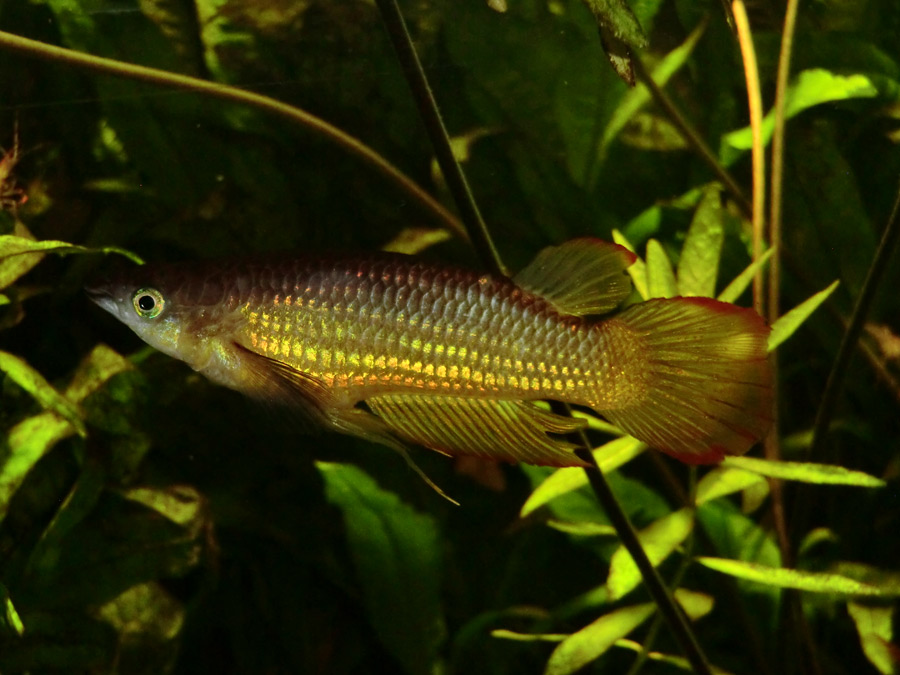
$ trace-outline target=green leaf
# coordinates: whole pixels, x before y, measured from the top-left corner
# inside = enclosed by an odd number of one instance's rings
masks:
[[[847,608],[850,616],[854,622],[858,631],[862,648],[866,656],[879,672],[885,675],[894,675],[897,671],[896,647],[892,650],[891,642],[893,638],[892,631],[893,616],[895,608],[891,606],[882,606],[866,605],[854,602],[848,602]]]
[[[638,257],[627,270],[631,278],[635,288],[643,300],[650,299],[651,296],[649,292],[647,267],[643,260]],[[614,242],[624,247],[633,253],[635,253],[634,247],[625,237],[622,233],[613,228],[612,233]]]
[[[190,529],[199,521],[203,519],[206,505],[204,497],[194,488],[186,485],[175,485],[164,488],[139,487],[130,489],[121,493],[125,498],[143,505],[157,512],[177,525]]]
[[[570,522],[550,518],[546,522],[547,526],[564,533],[576,536],[614,536],[617,534],[614,527],[606,524],[590,522]]]
[[[556,498],[587,485],[587,477],[583,469],[579,467],[566,467],[557,470],[544,480],[532,493],[522,507],[520,514],[522,518]],[[630,436],[625,436],[613,440],[593,450],[594,456],[600,468],[604,473],[608,473],[618,468],[643,452],[648,446]]]
[[[0,582],[0,599],[3,605],[2,613],[0,613],[0,645],[10,636],[22,637],[24,633],[25,629],[24,625],[9,595],[8,589]]]
[[[724,466],[718,466],[709,471],[697,484],[695,502],[697,506],[717,498],[743,490],[754,484],[765,481],[764,477],[757,473],[741,469]]]
[[[673,591],[673,596],[690,620],[695,621],[705,616],[711,612],[715,605],[715,601],[714,597],[706,593],[699,592],[683,588],[678,588]]]
[[[82,419],[82,415],[77,406],[54,389],[52,385],[37,371],[22,359],[12,354],[0,351],[0,371],[4,372],[9,378],[34,397],[45,410],[56,413],[71,424],[80,436],[85,437],[87,433]]]
[[[324,480],[327,499],[343,513],[348,543],[371,624],[385,645],[411,675],[432,673],[438,649],[444,637],[445,629],[440,594],[441,576],[440,535],[433,517],[418,512],[390,492],[384,490],[368,475],[354,466],[319,462],[317,466]]]
[[[570,636],[570,634],[544,633],[522,633],[504,629],[496,629],[491,631],[492,637],[521,642],[561,642]]]
[[[622,608],[602,616],[590,624],[567,638],[553,650],[543,675],[568,675],[597,659],[620,639],[628,635],[650,617],[655,612],[655,605],[648,603]]]
[[[769,259],[774,253],[776,249],[770,246],[757,260],[753,262],[746,268],[718,295],[718,300],[725,302],[734,303],[749,286],[752,282],[758,271],[762,269]]]
[[[768,342],[768,348],[771,352],[792,335],[805,321],[838,287],[840,281],[836,280],[826,288],[812,296],[777,319],[771,327],[771,331]]]
[[[603,157],[612,141],[617,137],[631,119],[646,105],[651,101],[651,95],[645,84],[641,83],[634,87],[629,89],[614,112],[604,130],[598,153]],[[669,80],[686,62],[704,31],[708,22],[704,20],[694,30],[682,44],[664,57],[652,71],[651,76],[660,87],[664,87]]]
[[[640,24],[628,4],[623,0],[583,0],[593,14],[599,27],[608,30],[615,38],[624,42],[632,49],[643,49],[648,43]]]
[[[694,509],[682,508],[654,522],[639,532],[638,537],[651,563],[655,567],[664,561],[687,537],[693,529],[694,517]],[[639,569],[628,551],[621,544],[610,560],[610,570],[606,585],[609,591],[610,600],[616,601],[638,586],[642,579]]]
[[[882,480],[862,472],[846,469],[840,466],[801,462],[786,462],[747,457],[727,457],[723,460],[722,465],[770,477],[807,483],[845,485],[861,487],[883,487],[887,484]]]
[[[109,254],[113,253],[121,255],[140,265],[144,263],[140,257],[129,251],[113,246],[99,247],[95,248],[80,246],[57,240],[50,240],[36,241],[23,237],[12,235],[0,235],[0,260],[14,257],[39,253],[80,254]],[[0,276],[0,282],[4,278]]]
[[[862,74],[838,75],[823,69],[811,69],[800,72],[788,88],[785,101],[785,119],[789,119],[807,109],[824,103],[861,98],[871,98],[878,95],[878,89],[868,77]],[[749,126],[725,135],[722,139],[720,150],[720,158],[727,167],[750,148],[752,144],[752,133]],[[764,143],[768,143],[771,138],[774,127],[774,112],[770,111],[763,120],[762,130]]]
[[[712,557],[698,557],[696,561],[707,567],[734,577],[773,587],[801,590],[810,592],[863,597],[900,597],[900,584],[895,580],[879,585],[861,582],[839,574],[823,572],[812,572],[768,566],[756,563]]]
[[[655,239],[650,239],[647,244],[646,256],[648,293],[650,298],[672,298],[678,294],[677,282],[669,258],[661,244]]]
[[[619,639],[614,646],[627,649],[636,653],[645,653],[649,660],[672,666],[691,673],[695,673],[694,668],[686,658],[654,651],[645,652],[645,645],[631,640]],[[710,664],[710,669],[713,675],[733,675],[728,671]]]
[[[683,296],[691,296],[714,297],[719,263],[724,240],[723,213],[721,198],[721,187],[715,183],[706,187],[701,201],[696,210],[684,244],[678,264],[677,279],[678,293]]]

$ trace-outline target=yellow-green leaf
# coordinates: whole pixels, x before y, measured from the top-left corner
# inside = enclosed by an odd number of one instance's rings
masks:
[[[568,637],[553,650],[543,675],[568,675],[597,659],[620,639],[625,637],[650,617],[655,610],[655,605],[648,603],[622,608],[602,616],[587,626]]]
[[[55,240],[36,241],[28,238],[14,235],[0,235],[0,260],[23,255],[28,255],[36,253],[58,253],[62,254],[85,253],[100,253],[104,254],[115,253],[126,257],[138,264],[143,264],[142,258],[131,252],[114,246],[92,248],[71,244],[67,242]]]
[[[668,298],[675,297],[678,293],[677,283],[669,258],[661,244],[656,239],[650,239],[647,244],[646,256],[648,292],[650,298]]]
[[[897,662],[891,648],[894,606],[866,605],[850,601],[847,606],[849,614],[855,623],[860,639],[861,646],[866,656],[879,672],[885,675],[894,675],[897,671]]]
[[[723,466],[751,472],[764,476],[807,483],[844,485],[862,487],[883,487],[887,484],[882,480],[868,474],[834,465],[829,465],[804,462],[786,462],[747,457],[727,457],[722,461]]]
[[[646,264],[638,257],[628,268],[628,272],[632,280],[633,285],[643,300],[646,300],[650,298],[648,286]],[[612,235],[615,243],[624,247],[633,253],[636,253],[634,247],[622,233],[613,228]]]
[[[791,336],[814,311],[832,294],[839,284],[837,280],[826,288],[812,296],[776,320],[771,327],[771,332],[768,341],[768,348],[771,352],[779,345]]]
[[[669,665],[691,673],[695,673],[694,668],[686,658],[654,651],[645,652],[645,646],[638,642],[626,639],[620,639],[615,644],[616,647],[627,649],[637,653],[646,653],[646,656],[649,660]],[[728,671],[713,665],[709,665],[712,675],[733,675]]]
[[[754,277],[763,267],[776,250],[773,246],[762,254],[757,260],[753,262],[746,268],[731,282],[726,287],[718,296],[719,301],[734,303],[750,285]]]
[[[665,560],[685,539],[692,530],[694,522],[694,510],[689,508],[683,508],[652,523],[638,533],[638,538],[651,564],[655,567]],[[606,584],[611,600],[617,600],[638,586],[642,579],[640,571],[630,554],[621,544],[611,557],[609,574]]]
[[[721,200],[721,187],[714,183],[707,186],[690,225],[677,267],[677,285],[680,296],[714,297],[720,257],[724,239],[723,212]]]
[[[696,561],[707,567],[731,576],[778,588],[788,588],[811,592],[866,597],[900,597],[900,584],[895,580],[889,580],[880,584],[865,583],[840,574],[824,572],[813,572],[791,569],[772,567],[760,564],[728,559],[709,557],[698,557]]]
[[[0,371],[4,372],[9,378],[34,397],[44,409],[56,413],[69,422],[82,437],[87,436],[81,413],[73,403],[58,392],[40,373],[19,357],[9,353],[0,351]]]
[[[696,491],[695,504],[699,505],[717,498],[743,490],[751,485],[766,480],[763,476],[757,473],[725,466],[718,466],[711,470],[698,482]]]
[[[583,469],[579,467],[566,467],[557,470],[543,481],[532,493],[526,501],[520,512],[520,516],[524,517],[538,508],[558,497],[578,489],[587,484],[587,477]],[[601,470],[605,473],[611,472],[643,452],[648,446],[630,436],[625,436],[613,440],[597,448],[592,452]]]
[[[685,613],[692,621],[696,621],[711,612],[715,604],[715,598],[709,594],[678,587],[673,593],[673,597],[679,604]]]

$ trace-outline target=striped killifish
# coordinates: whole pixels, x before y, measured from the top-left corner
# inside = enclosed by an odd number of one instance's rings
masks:
[[[705,298],[653,299],[607,317],[632,291],[626,271],[635,258],[627,249],[595,239],[578,239],[547,249],[512,279],[390,254],[303,256],[140,266],[89,288],[92,299],[134,330],[146,343],[184,362],[213,381],[261,399],[291,404],[323,426],[404,450],[412,442],[446,453],[558,466],[582,465],[565,436],[585,422],[550,412],[535,401],[554,400],[588,407],[649,445],[691,463],[716,462],[726,454],[743,454],[760,438],[770,424],[771,372],[766,358],[768,327],[754,311]]]

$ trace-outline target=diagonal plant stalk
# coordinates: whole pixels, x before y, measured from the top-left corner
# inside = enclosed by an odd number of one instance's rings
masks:
[[[91,55],[59,47],[0,31],[0,50],[14,51],[24,55],[91,71],[144,82],[159,86],[197,93],[208,97],[245,105],[283,118],[323,137],[364,162],[406,194],[439,223],[465,239],[469,235],[457,218],[428,193],[382,156],[357,139],[325,121],[301,109],[263,95],[236,87],[152,68]]]
[[[438,109],[396,0],[375,0],[414,94],[414,97],[434,143],[437,156],[450,164],[449,170],[441,165],[446,177],[453,174],[454,180],[448,183],[474,245],[482,247],[478,254],[485,259],[493,258],[490,266],[497,270],[503,270],[504,266],[489,232],[480,215],[462,169],[451,150],[450,140],[442,123]],[[711,675],[711,668],[685,616],[677,606],[670,592],[649,560],[628,517],[617,500],[591,452],[589,440],[583,428],[580,433],[582,446],[575,450],[576,455],[587,464],[585,470],[589,482],[599,502],[606,512],[619,537],[638,567],[647,588],[696,673],[703,675]],[[571,415],[570,406],[564,405],[565,410]]]

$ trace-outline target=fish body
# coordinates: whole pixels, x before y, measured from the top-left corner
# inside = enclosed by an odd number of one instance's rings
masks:
[[[144,266],[90,289],[91,297],[159,350],[182,360],[213,381],[262,399],[293,403],[320,424],[401,449],[410,441],[453,455],[465,454],[551,465],[581,464],[562,435],[578,428],[580,422],[549,413],[531,402],[548,398],[590,407],[651,445],[689,461],[710,461],[746,451],[767,427],[771,382],[766,357],[767,328],[756,313],[707,299],[653,300],[601,321],[592,316],[613,310],[631,291],[625,271],[634,258],[626,249],[597,240],[581,239],[544,250],[532,264],[513,279],[425,262],[398,254],[251,259],[197,264]]]

